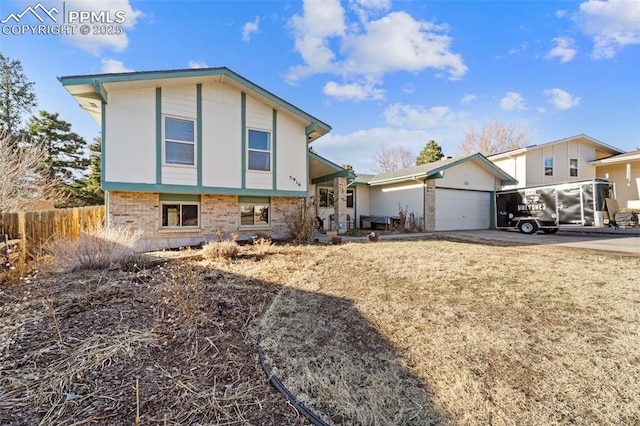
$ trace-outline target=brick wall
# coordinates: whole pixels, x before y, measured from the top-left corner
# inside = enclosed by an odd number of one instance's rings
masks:
[[[160,228],[160,202],[158,193],[111,191],[108,194],[108,223],[124,225],[143,229],[144,233],[137,249],[142,250],[153,250],[192,245],[215,239],[218,229],[223,233],[223,238],[230,238],[231,233],[237,233],[239,239],[247,239],[258,233],[268,234],[274,238],[286,238],[288,229],[285,220],[285,215],[300,208],[300,198],[276,197],[271,197],[270,226],[257,228],[240,228],[239,204],[237,195],[202,195],[200,205],[200,228],[196,230],[190,229],[166,230]]]
[[[425,223],[424,230],[428,232],[435,231],[436,198],[436,181],[433,179],[426,179],[425,182]]]

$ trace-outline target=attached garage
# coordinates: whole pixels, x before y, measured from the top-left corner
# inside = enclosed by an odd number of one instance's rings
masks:
[[[436,231],[482,229],[492,228],[493,194],[504,185],[515,183],[514,179],[487,159],[481,153],[455,158],[451,158],[368,177],[366,185],[358,186],[356,193],[358,201],[356,211],[357,215],[368,215],[397,218],[400,207],[421,220],[426,231]]]
[[[435,231],[457,230],[488,229],[491,227],[491,192],[485,191],[471,191],[451,189],[436,188]]]

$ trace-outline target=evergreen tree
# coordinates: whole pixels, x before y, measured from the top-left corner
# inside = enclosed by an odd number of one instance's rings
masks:
[[[101,187],[101,138],[97,136],[89,147],[90,154],[89,159],[89,174],[86,179],[81,181],[82,186],[82,190],[79,196],[85,205],[95,205],[104,203],[104,193]]]
[[[418,156],[416,160],[416,165],[420,165],[437,161],[439,161],[444,155],[440,146],[433,140],[429,140],[425,146],[421,151]]]
[[[19,60],[11,60],[0,53],[0,129],[11,137],[11,143],[15,143],[21,135],[22,128],[21,127],[23,117],[31,112],[32,108],[36,107],[36,97],[33,91],[34,82],[29,82],[23,72],[22,66]]]
[[[71,124],[59,118],[59,114],[40,111],[38,116],[31,117],[28,126],[28,133],[31,139],[30,143],[42,146],[47,154],[45,166],[50,179],[59,179],[68,184],[72,183],[88,166],[89,160],[84,157],[84,150],[87,142],[77,134],[71,131]]]

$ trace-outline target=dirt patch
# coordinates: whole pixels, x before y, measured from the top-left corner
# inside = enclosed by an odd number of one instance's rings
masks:
[[[298,418],[296,413],[268,383],[258,363],[256,340],[249,331],[280,288],[260,280],[240,276],[192,261],[175,261],[169,264],[132,272],[112,271],[37,274],[22,280],[19,284],[2,287],[0,294],[0,354],[0,424],[24,425],[43,424],[135,424],[138,412],[141,424],[237,424],[270,425],[295,424]]]

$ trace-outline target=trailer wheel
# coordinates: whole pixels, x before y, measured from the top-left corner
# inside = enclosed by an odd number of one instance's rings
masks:
[[[537,223],[533,222],[521,222],[519,225],[519,229],[521,233],[527,234],[531,234],[535,233],[538,229]]]
[[[541,230],[546,234],[554,234],[558,232],[559,230],[559,228],[545,228]]]

